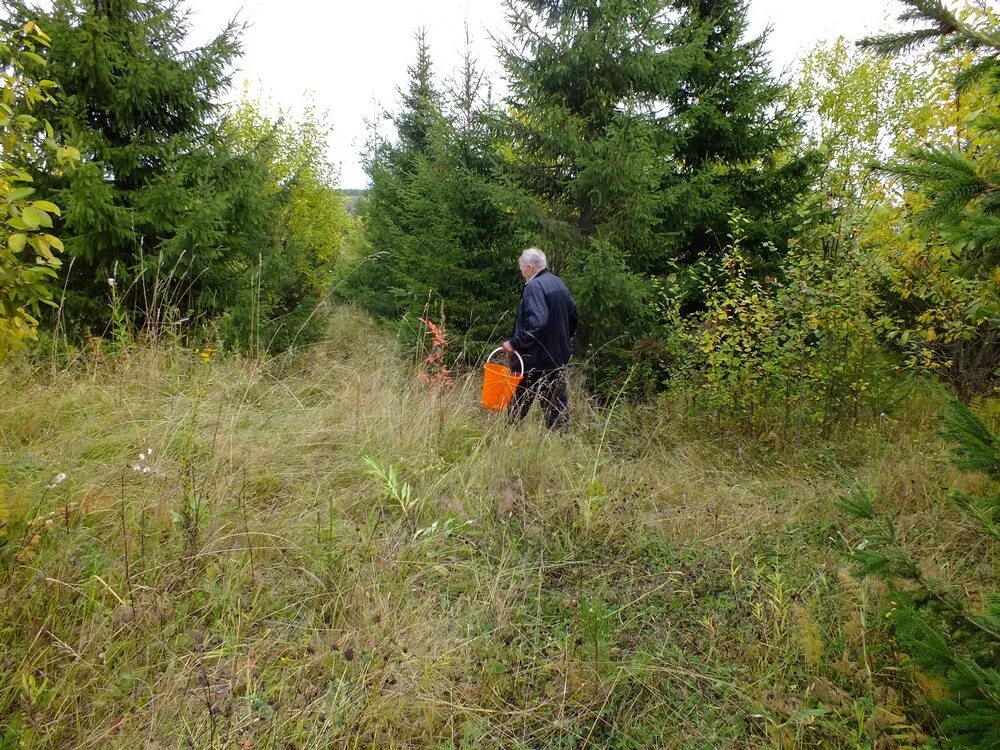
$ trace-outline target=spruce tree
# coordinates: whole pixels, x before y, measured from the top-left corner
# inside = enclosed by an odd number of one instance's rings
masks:
[[[219,145],[213,126],[219,96],[228,84],[232,63],[239,52],[237,29],[232,24],[207,45],[197,49],[187,49],[188,15],[178,2],[160,0],[55,0],[50,11],[14,2],[12,23],[37,17],[53,38],[48,73],[61,84],[57,103],[46,114],[66,140],[81,150],[81,167],[46,185],[65,209],[62,230],[73,265],[68,281],[72,309],[86,323],[101,325],[108,278],[115,274],[120,286],[146,290],[147,299],[156,279],[173,278],[170,300],[185,311],[199,301],[212,307],[228,294],[232,269],[225,268],[238,244],[231,221],[240,208],[226,198],[225,180],[239,179],[239,170],[218,162],[213,148]]]
[[[389,319],[443,314],[453,334],[462,334],[469,343],[483,343],[506,336],[506,324],[496,325],[516,302],[516,244],[495,180],[496,156],[493,107],[483,90],[485,81],[468,51],[456,86],[450,87],[450,96],[442,93],[435,82],[425,33],[417,33],[417,62],[409,68],[410,81],[401,95],[401,109],[392,119],[397,137],[377,140],[369,148],[366,165],[372,184],[362,208],[372,256],[355,277],[356,292],[369,310]]]
[[[758,266],[772,270],[796,232],[802,196],[815,181],[821,161],[818,152],[801,152],[800,123],[788,104],[786,86],[773,78],[765,46],[767,33],[747,39],[749,3],[745,0],[672,0],[672,8],[680,14],[671,32],[675,45],[687,46],[695,59],[666,93],[669,115],[666,123],[675,135],[670,161],[676,166],[664,180],[663,219],[666,231],[676,240],[669,258],[685,266],[701,259],[718,257],[732,231],[731,218],[735,209],[744,220],[745,244]],[[665,269],[661,259],[652,259],[648,270],[657,273]]]
[[[795,198],[810,185],[815,157],[789,156],[798,140],[796,123],[782,108],[783,88],[770,78],[762,37],[745,43],[746,4],[735,0],[573,0],[507,0],[513,35],[501,51],[511,83],[509,130],[511,139],[510,174],[525,196],[518,205],[518,218],[526,235],[538,238],[563,269],[582,309],[584,337],[602,352],[604,370],[631,369],[635,361],[634,342],[649,335],[659,323],[653,299],[660,279],[703,259],[713,263],[726,241],[734,208],[748,220],[748,245],[762,258],[778,254],[790,238]]]
[[[526,196],[519,209],[525,231],[538,235],[558,267],[565,264],[584,277],[592,256],[600,256],[605,275],[615,269],[628,288],[629,256],[650,257],[660,252],[663,242],[660,185],[670,171],[669,156],[678,145],[676,136],[664,124],[663,97],[694,62],[693,50],[672,46],[668,40],[673,26],[662,0],[548,2],[544,0],[510,0],[507,5],[513,35],[501,50],[511,89],[509,100],[510,173]],[[621,304],[637,295],[626,293],[618,297]]]
[[[430,236],[432,227],[441,225],[432,215],[441,204],[428,196],[413,193],[413,183],[426,162],[432,138],[437,138],[445,123],[440,109],[440,95],[433,82],[433,69],[425,29],[416,32],[417,52],[415,64],[408,68],[408,88],[400,93],[402,108],[394,118],[386,112],[383,118],[391,122],[396,131],[396,139],[384,138],[374,125],[365,160],[365,167],[372,184],[362,204],[367,236],[374,251],[369,262],[361,266],[355,279],[356,291],[366,308],[378,316],[389,318],[417,309],[429,292],[427,285],[419,282],[424,275],[411,263],[433,255],[431,248],[420,249],[417,245]]]
[[[400,92],[402,100],[402,109],[394,121],[400,144],[400,152],[409,156],[428,153],[432,133],[441,125],[442,115],[442,97],[433,80],[433,66],[427,39],[426,29],[422,28],[416,32],[417,56],[413,65],[408,67],[409,83],[406,92]]]

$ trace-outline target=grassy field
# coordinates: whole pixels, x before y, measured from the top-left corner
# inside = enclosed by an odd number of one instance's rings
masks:
[[[970,549],[968,530],[946,504],[946,489],[971,480],[948,469],[931,398],[913,398],[903,412],[833,443],[807,447],[717,434],[667,404],[601,409],[575,393],[573,431],[550,436],[534,421],[514,431],[479,408],[474,376],[438,393],[419,383],[388,338],[358,313],[338,311],[324,345],[265,362],[210,359],[175,348],[140,347],[117,358],[89,356],[57,372],[46,362],[22,362],[3,370],[0,397],[0,692],[0,748],[883,748],[919,746],[930,723],[920,707],[935,681],[902,665],[884,626],[885,591],[853,575],[846,553],[857,539],[835,503],[853,483],[874,488],[881,508],[898,511],[912,549],[948,570],[985,564],[995,550]]]

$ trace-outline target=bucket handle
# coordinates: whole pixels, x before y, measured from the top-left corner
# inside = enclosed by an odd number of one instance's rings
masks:
[[[514,353],[517,357],[520,362],[521,366],[521,371],[520,375],[523,376],[525,371],[524,363],[523,359],[519,353],[515,349]],[[497,353],[502,351],[502,347],[499,347],[492,352],[491,352],[486,361],[489,362]]]

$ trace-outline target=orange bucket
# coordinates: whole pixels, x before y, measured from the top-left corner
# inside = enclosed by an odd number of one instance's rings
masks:
[[[521,364],[521,374],[513,374],[509,367],[505,365],[488,361],[498,352],[503,351],[499,347],[490,354],[484,367],[484,374],[482,390],[482,404],[486,409],[494,411],[501,411],[507,407],[523,377],[524,369],[523,359],[517,354]]]

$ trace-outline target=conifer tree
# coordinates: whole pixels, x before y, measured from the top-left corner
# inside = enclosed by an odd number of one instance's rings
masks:
[[[736,209],[747,221],[748,245],[757,256],[775,256],[788,244],[797,196],[810,184],[815,158],[794,156],[797,134],[796,123],[782,108],[783,89],[769,76],[762,38],[743,43],[747,4],[738,0],[507,0],[513,35],[502,51],[511,86],[509,127],[511,136],[510,174],[527,196],[517,207],[524,232],[539,238],[564,269],[582,310],[584,335],[608,356],[619,348],[618,362],[603,362],[603,369],[630,368],[635,359],[631,344],[658,324],[652,298],[658,280],[702,259],[716,260],[730,233],[730,216]]]
[[[458,86],[452,86],[450,98],[440,91],[435,81],[425,32],[417,32],[417,62],[409,68],[410,81],[401,94],[401,110],[391,119],[397,133],[395,139],[378,139],[370,145],[366,165],[372,184],[362,209],[373,253],[370,261],[360,267],[355,279],[358,294],[368,309],[387,318],[443,313],[451,330],[479,343],[507,334],[497,330],[497,322],[516,301],[516,252],[508,218],[501,208],[493,175],[496,170],[492,106],[483,92],[484,80],[467,50]]]
[[[362,301],[372,313],[391,319],[418,307],[428,294],[428,288],[417,280],[424,275],[410,261],[433,260],[430,245],[422,251],[416,246],[429,236],[433,226],[441,223],[432,216],[440,204],[412,191],[412,186],[426,159],[434,138],[438,137],[445,123],[440,110],[440,95],[434,86],[432,64],[425,30],[419,29],[415,36],[417,47],[416,62],[408,68],[408,89],[399,91],[402,107],[395,117],[385,114],[396,130],[396,141],[391,141],[374,128],[368,147],[365,166],[372,183],[362,205],[367,235],[374,251],[371,261],[362,266],[355,281]]]
[[[416,32],[417,56],[414,64],[407,69],[409,80],[407,91],[401,92],[402,108],[394,123],[399,137],[401,153],[412,155],[426,153],[430,146],[430,139],[433,131],[440,126],[442,118],[442,96],[435,86],[433,79],[433,67],[427,39],[426,29],[422,28]]]
[[[797,231],[802,194],[814,183],[821,158],[817,152],[800,153],[800,124],[788,105],[786,87],[772,75],[765,46],[766,33],[747,39],[749,3],[745,0],[673,0],[672,7],[680,14],[672,31],[673,44],[688,48],[694,59],[666,94],[670,114],[666,124],[676,134],[670,160],[675,166],[664,182],[664,228],[676,241],[670,256],[683,266],[704,258],[718,257],[732,230],[730,216],[736,209],[744,220],[745,243],[757,265],[772,269]],[[656,272],[664,266],[654,259],[649,270]]]
[[[602,242],[612,244],[618,253],[645,256],[658,252],[660,234],[658,186],[670,169],[668,155],[676,147],[674,135],[664,126],[663,97],[693,63],[692,50],[672,46],[667,40],[673,28],[661,0],[549,2],[542,0],[510,0],[507,5],[513,36],[500,50],[511,85],[508,125],[512,142],[509,170],[533,201],[521,205],[527,229],[542,235],[556,262],[586,263],[584,256]]]
[[[178,2],[158,0],[55,0],[50,11],[13,3],[13,23],[33,16],[51,30],[50,74],[61,86],[56,105],[46,114],[67,140],[81,150],[81,167],[48,185],[65,210],[63,226],[67,254],[75,261],[67,284],[75,304],[69,305],[87,322],[100,324],[108,278],[117,272],[119,284],[125,286],[146,272],[137,286],[149,288],[156,273],[184,280],[173,292],[174,303],[190,307],[198,297],[208,305],[222,303],[233,270],[225,267],[239,243],[231,221],[239,210],[236,199],[226,200],[225,181],[240,174],[215,160],[213,123],[219,95],[228,84],[231,66],[240,49],[235,25],[231,24],[204,48],[187,49],[188,15]]]

